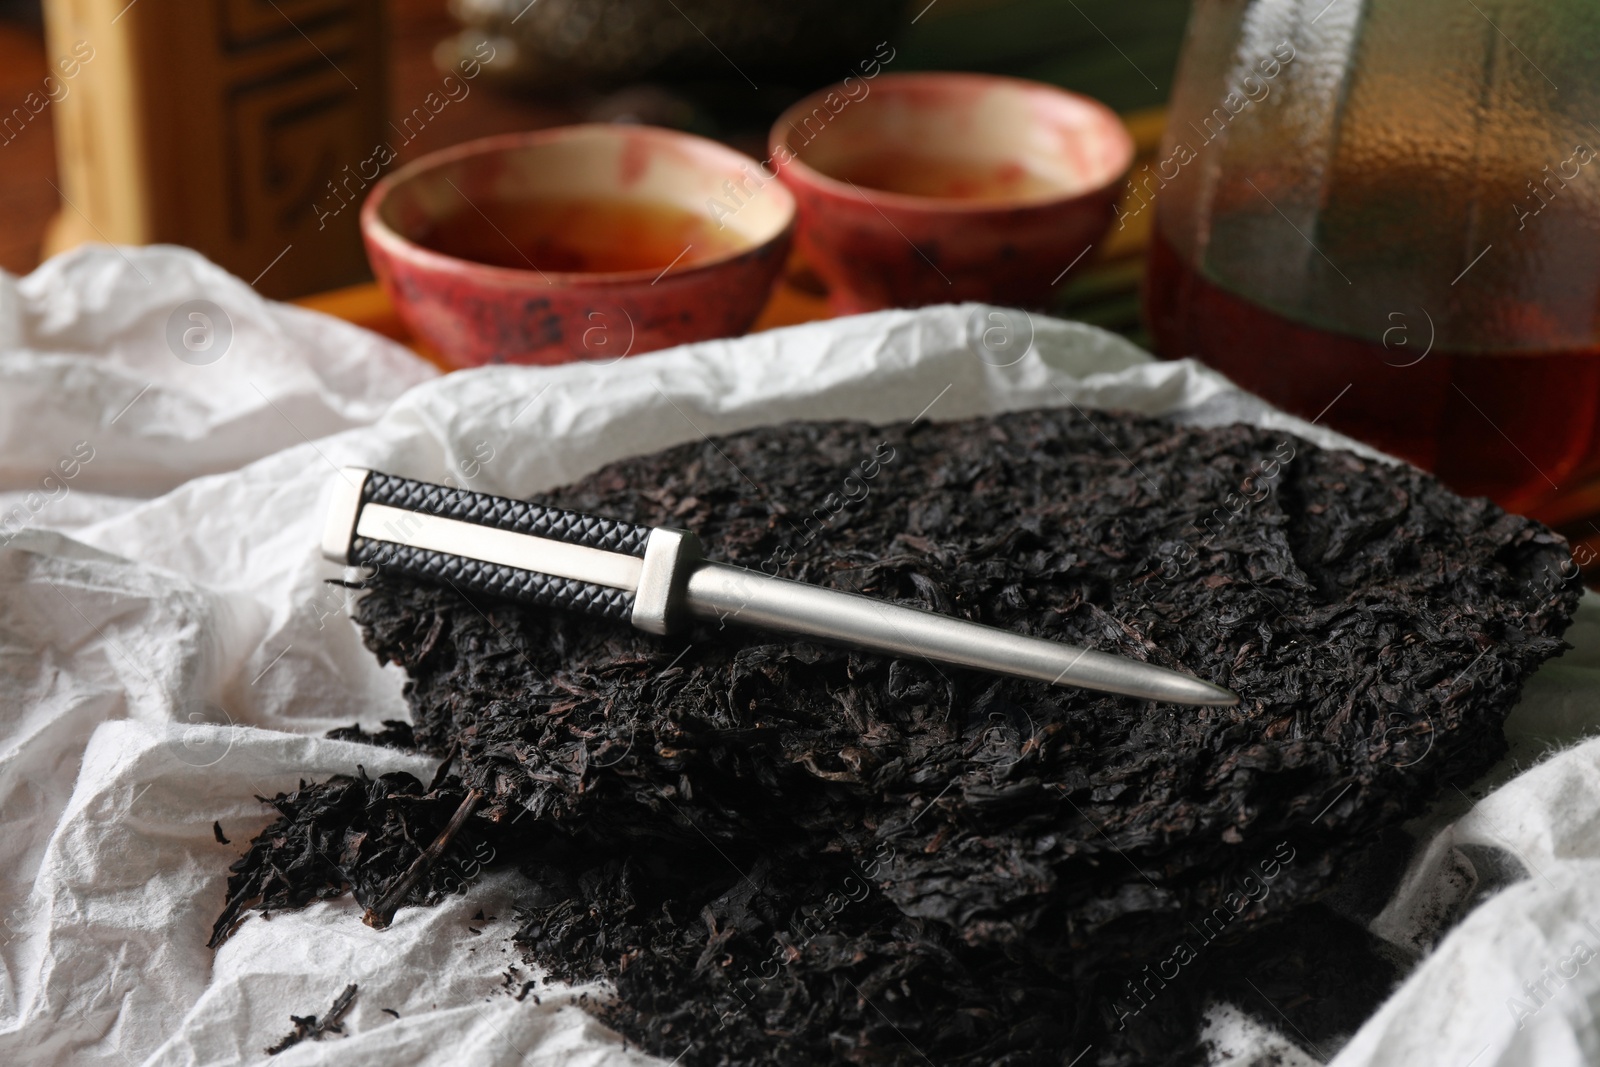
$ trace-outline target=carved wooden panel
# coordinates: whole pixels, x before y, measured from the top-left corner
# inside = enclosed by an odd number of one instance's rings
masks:
[[[381,139],[386,108],[381,0],[137,0],[46,0],[52,48],[86,38],[97,47],[97,62],[86,65],[80,80],[93,83],[65,121],[74,131],[62,140],[61,165],[68,199],[51,244],[58,247],[84,238],[191,245],[272,297],[293,296],[357,282],[368,275],[353,211],[320,220],[313,208],[339,170],[366,158]]]

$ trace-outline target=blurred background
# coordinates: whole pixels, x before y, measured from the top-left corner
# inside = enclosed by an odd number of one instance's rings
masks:
[[[774,119],[803,96],[869,70],[987,72],[1042,82],[1101,100],[1123,119],[1136,153],[1127,176],[1101,195],[1121,197],[1101,239],[1049,251],[1068,266],[1051,284],[1044,310],[1114,330],[1167,358],[1196,356],[1272,402],[1432,470],[1453,488],[1551,523],[1600,560],[1600,185],[1592,176],[1600,142],[1600,8],[1590,0],[1137,0],[809,0],[781,5],[716,0],[0,0],[0,268],[18,274],[85,241],[194,247],[268,297],[294,301],[376,330],[451,368],[374,284],[357,217],[372,183],[412,159],[485,136],[588,122],[649,124],[699,134],[764,160]],[[753,324],[757,331],[842,313],[797,243]],[[933,261],[885,214],[892,254]],[[1041,306],[1005,290],[986,302]]]
[[[380,142],[394,151],[383,172],[436,149],[492,134],[587,121],[638,121],[700,133],[764,159],[767,130],[781,109],[812,90],[838,81],[886,40],[894,57],[885,70],[981,70],[1040,80],[1095,96],[1124,115],[1143,154],[1154,157],[1189,6],[1188,0],[843,0],[779,9],[744,2],[637,0],[225,0],[197,5],[151,0],[0,0],[0,185],[0,269],[25,274],[47,256],[83,241],[170,242],[195,247],[269,296],[305,302],[394,334],[360,283],[371,279],[350,202],[379,168],[372,151]],[[1150,212],[1100,246],[1061,294],[1062,311],[1143,338],[1136,292]],[[761,325],[815,317],[821,301],[802,270]],[[71,78],[59,63],[80,52]]]

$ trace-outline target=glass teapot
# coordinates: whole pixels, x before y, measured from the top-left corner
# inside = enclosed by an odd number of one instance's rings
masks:
[[[1196,0],[1159,158],[1135,174],[1125,215],[1151,211],[1155,227],[1143,299],[1157,349],[1168,358],[1194,355],[1281,406],[1432,469],[1455,488],[1558,523],[1600,510],[1600,127],[1600,4],[1589,0]]]

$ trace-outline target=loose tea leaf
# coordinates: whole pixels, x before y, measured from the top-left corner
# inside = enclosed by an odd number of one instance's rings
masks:
[[[320,1040],[329,1033],[343,1033],[341,1022],[343,1016],[352,1004],[357,991],[357,985],[352,983],[347,985],[321,1020],[315,1015],[305,1017],[289,1016],[295,1028],[277,1043],[263,1050],[269,1055],[275,1055],[306,1039]]]
[[[336,728],[328,732],[326,736],[331,739],[353,741],[385,747],[409,750],[416,749],[416,743],[410,723],[398,720],[383,720],[383,729],[375,732],[368,732],[357,723],[347,727]]]
[[[396,771],[371,780],[359,767],[357,777],[337,775],[323,783],[308,785],[302,781],[297,791],[260,800],[275,807],[281,817],[254,838],[246,854],[232,865],[226,906],[214,926],[209,946],[216,947],[232,933],[249,907],[265,913],[275,909],[298,908],[319,899],[333,899],[350,890],[363,908],[377,903],[444,828],[465,797],[458,778],[449,777],[427,790],[413,775]],[[458,869],[449,865],[428,870],[406,896],[414,903],[432,902],[465,885]],[[482,828],[468,824],[460,833],[457,844],[471,849],[482,842]]]
[[[416,745],[452,757],[458,775],[427,794],[428,832],[389,836],[345,865],[327,865],[306,842],[392,820],[383,804],[421,803],[414,792],[376,801],[337,780],[279,801],[288,824],[268,830],[236,868],[222,931],[247,901],[291,907],[351,884],[363,904],[401,875],[471,792],[483,801],[464,829],[522,865],[535,884],[519,938],[558,977],[610,977],[619,995],[606,1017],[645,1049],[688,1064],[815,1060],[872,1063],[1060,1063],[1093,1045],[1086,1063],[1180,1062],[1192,1057],[1202,992],[1169,990],[1151,969],[1184,954],[1185,984],[1223,963],[1241,937],[1306,909],[1380,832],[1420,811],[1442,784],[1473,779],[1504,751],[1501,724],[1529,672],[1557,652],[1580,591],[1563,581],[1564,542],[1538,524],[1451,494],[1429,476],[1244,426],[1202,430],[1132,415],[1046,411],[936,425],[797,424],[739,434],[615,464],[539,502],[642,523],[694,528],[712,558],[1190,671],[1241,693],[1237,708],[1177,708],[793,640],[721,621],[667,641],[600,620],[488,601],[375,576],[358,611],[370,647],[407,670]]]

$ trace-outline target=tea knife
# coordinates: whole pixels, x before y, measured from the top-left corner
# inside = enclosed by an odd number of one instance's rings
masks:
[[[345,467],[335,482],[321,549],[328,560],[521,602],[572,610],[615,620],[659,636],[675,632],[693,620],[720,621],[846,644],[876,652],[1157,701],[1204,706],[1230,706],[1240,699],[1232,691],[1179,672],[1106,653],[1018,634],[995,627],[703,559],[699,539],[686,530],[644,526],[406,478],[358,467]]]

